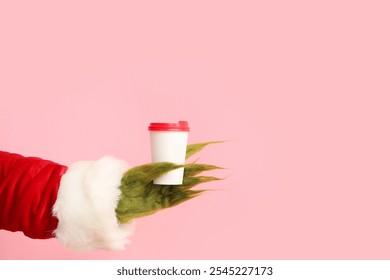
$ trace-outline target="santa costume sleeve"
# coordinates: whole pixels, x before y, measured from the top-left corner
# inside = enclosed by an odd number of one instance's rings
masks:
[[[16,154],[0,151],[0,229],[11,231],[20,231],[30,238],[41,239],[56,238],[68,248],[76,251],[81,250],[109,249],[114,250],[124,249],[133,230],[133,223],[121,224],[117,221],[115,211],[121,192],[119,188],[122,176],[129,167],[126,162],[115,158],[106,156],[96,161],[81,161],[72,164],[68,167],[60,164],[34,157],[26,157]]]

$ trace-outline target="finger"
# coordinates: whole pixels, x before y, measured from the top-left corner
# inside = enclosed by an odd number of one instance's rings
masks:
[[[138,166],[128,170],[122,177],[122,183],[125,185],[133,185],[139,183],[143,185],[147,184],[155,179],[160,176],[168,172],[178,168],[183,167],[183,165],[178,165],[173,163],[167,162],[160,162],[156,163],[151,163]]]
[[[204,148],[205,147],[210,144],[222,143],[226,141],[213,141],[211,142],[207,142],[191,144],[187,146],[186,155],[186,159],[187,159]]]
[[[212,170],[218,169],[222,169],[224,168],[220,167],[214,165],[202,164],[191,163],[185,165],[184,176],[185,177],[191,177],[197,175],[202,172]]]

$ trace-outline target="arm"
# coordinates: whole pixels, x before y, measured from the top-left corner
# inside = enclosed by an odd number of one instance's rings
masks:
[[[15,154],[0,151],[0,229],[19,231],[32,238],[46,238],[55,237],[68,248],[78,251],[83,250],[106,249],[118,250],[123,249],[128,242],[128,238],[133,232],[133,220],[179,204],[196,196],[203,191],[190,189],[200,183],[218,180],[214,177],[196,176],[201,172],[218,168],[216,166],[192,163],[185,166],[183,185],[177,186],[163,186],[153,184],[153,179],[169,171],[179,167],[171,163],[159,163],[147,164],[130,168],[126,162],[112,157],[107,156],[95,161],[81,161],[73,164],[68,167],[38,158],[28,158]],[[195,153],[212,142],[189,145],[187,151],[187,158]]]

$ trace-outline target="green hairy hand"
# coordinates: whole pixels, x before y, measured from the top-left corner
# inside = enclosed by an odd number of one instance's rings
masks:
[[[199,184],[221,179],[210,176],[198,176],[201,172],[217,169],[221,167],[205,164],[191,163],[183,165],[178,165],[167,162],[160,162],[158,163],[151,163],[137,166],[129,170],[123,175],[120,187],[122,193],[116,209],[116,215],[119,223],[127,223],[133,219],[149,215],[163,209],[175,206],[197,196],[206,190],[193,190],[192,188]],[[167,172],[184,166],[184,176],[182,185],[157,185],[153,183],[153,180]],[[186,159],[201,150],[207,145],[222,142],[208,142],[193,144],[187,146]]]

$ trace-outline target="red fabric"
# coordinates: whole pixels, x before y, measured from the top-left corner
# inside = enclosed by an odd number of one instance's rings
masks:
[[[52,232],[57,228],[58,220],[52,214],[52,208],[56,200],[61,177],[66,171],[68,167],[49,161],[34,157],[24,157],[20,155],[0,151],[0,229],[12,231],[21,231],[30,238],[45,239],[54,237]]]

